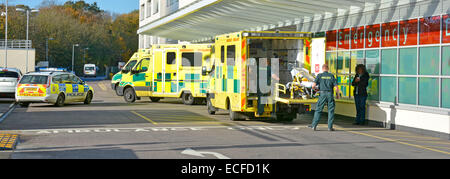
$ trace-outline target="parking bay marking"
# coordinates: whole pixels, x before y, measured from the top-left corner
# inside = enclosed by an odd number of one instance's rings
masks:
[[[307,126],[244,126],[235,126],[231,127],[227,126],[190,126],[188,127],[155,127],[133,128],[93,128],[71,129],[49,129],[27,130],[20,130],[10,131],[6,130],[4,131],[0,131],[0,133],[6,132],[10,132],[16,134],[44,135],[55,134],[71,134],[94,133],[114,133],[137,132],[135,133],[144,132],[175,132],[198,131],[207,131],[213,129],[219,129],[236,131],[245,130],[255,130],[274,131],[299,130]]]

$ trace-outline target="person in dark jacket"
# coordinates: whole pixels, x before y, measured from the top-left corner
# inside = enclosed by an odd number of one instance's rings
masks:
[[[352,82],[352,86],[354,86],[354,96],[355,104],[357,112],[356,119],[354,124],[357,125],[364,125],[365,121],[366,104],[367,96],[368,98],[367,89],[370,77],[368,71],[367,73],[366,67],[362,64],[360,64],[356,66],[355,70],[356,74]]]

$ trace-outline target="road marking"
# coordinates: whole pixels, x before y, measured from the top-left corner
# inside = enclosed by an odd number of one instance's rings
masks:
[[[396,143],[410,146],[422,149],[424,149],[436,152],[445,154],[450,155],[450,152],[448,152],[432,148],[416,144],[406,143],[408,142],[403,142],[398,140],[385,137],[381,137],[365,133],[348,130],[341,128],[337,128],[337,129],[345,131],[350,133],[357,134],[374,138],[386,141],[388,141]]]
[[[206,131],[212,129],[220,129],[234,131],[258,130],[265,131],[283,131],[287,130],[291,131],[295,131],[306,128],[306,126],[236,126],[232,127],[226,126],[188,126],[184,127],[152,127],[130,128],[94,128],[62,129],[44,129],[22,130],[0,130],[0,134],[2,133],[21,134],[40,135],[44,134],[48,135],[51,134],[67,134],[90,133],[113,133],[136,132],[175,132],[198,131]]]
[[[98,85],[103,91],[107,91],[107,89],[104,85],[103,83],[98,83]]]
[[[222,154],[215,152],[200,151],[196,151],[190,148],[186,149],[182,152],[181,153],[185,155],[190,155],[200,157],[205,157],[205,155],[212,155],[219,159],[230,159],[230,158]]]
[[[157,124],[159,123],[155,122],[147,117],[140,114],[134,111],[132,111],[130,112],[146,120],[155,125],[159,125]]]

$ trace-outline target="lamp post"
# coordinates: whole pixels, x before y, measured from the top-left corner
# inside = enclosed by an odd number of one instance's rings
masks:
[[[23,12],[25,12],[27,17],[26,34],[26,40],[27,46],[26,44],[27,49],[26,58],[26,72],[30,71],[29,70],[28,68],[29,68],[28,62],[29,58],[29,49],[31,45],[31,44],[32,43],[28,44],[29,40],[29,20],[30,14],[35,12],[39,12],[39,10],[33,10],[27,9],[27,10],[20,8],[16,8],[16,11]]]
[[[75,47],[78,47],[80,45],[78,44],[73,44],[72,59],[72,73],[74,73],[74,57],[75,53],[74,55],[75,51],[74,53]]]
[[[6,18],[5,19],[5,66],[7,69],[8,53],[8,46],[7,48],[8,44],[8,0],[6,0],[5,6],[6,12],[3,14],[2,12],[2,17],[4,14]]]
[[[48,63],[50,68],[49,55],[48,52],[49,54],[48,50],[49,52],[48,41],[50,40],[54,40],[54,38],[46,38],[46,60]]]
[[[83,59],[83,63],[86,64],[86,50],[89,50],[89,48],[84,48],[83,51],[84,49]]]

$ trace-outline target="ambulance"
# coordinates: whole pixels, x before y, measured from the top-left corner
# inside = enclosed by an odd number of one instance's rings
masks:
[[[310,110],[311,105],[317,102],[317,97],[313,89],[311,89],[314,78],[307,69],[310,69],[310,46],[313,34],[309,33],[282,31],[243,31],[234,33],[216,36],[213,51],[213,60],[210,65],[202,67],[202,75],[209,78],[207,97],[207,109],[209,114],[213,115],[219,110],[229,110],[230,120],[241,120],[249,118],[274,118],[278,120],[289,121],[295,119],[298,113],[303,113]]]
[[[85,104],[89,104],[92,102],[94,91],[92,87],[88,85],[78,77],[68,72],[59,72],[61,71],[53,72],[48,71],[46,72],[32,72],[28,73],[22,77],[17,86],[15,96],[16,101],[23,107],[28,107],[30,103],[49,103],[53,104],[58,107],[61,107],[68,103],[78,102],[82,102]]]
[[[149,49],[140,49],[139,51],[133,54],[133,55],[125,65],[121,68],[119,72],[114,75],[111,79],[111,86],[112,90],[114,90],[118,96],[123,96],[123,92],[120,92],[119,94],[119,88],[118,88],[123,76],[125,75],[129,75],[134,67],[143,56],[147,56],[147,57],[151,55],[151,50]]]
[[[117,89],[119,95],[123,95],[125,102],[132,103],[145,97],[149,97],[152,102],[157,102],[164,98],[181,98],[184,104],[188,105],[199,104],[205,102],[208,81],[208,77],[201,75],[203,65],[205,65],[210,61],[211,55],[212,44],[158,44],[152,46],[150,53],[139,57],[137,64],[127,73],[122,75],[121,80]]]

